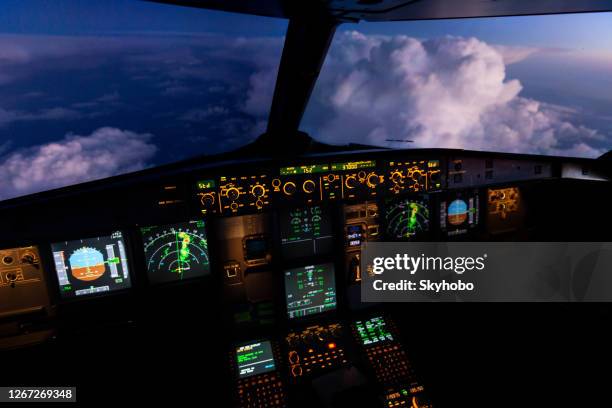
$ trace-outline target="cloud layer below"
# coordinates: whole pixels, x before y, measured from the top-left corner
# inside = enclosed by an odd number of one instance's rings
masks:
[[[10,154],[0,165],[0,200],[37,191],[45,190],[143,169],[158,149],[151,143],[151,134],[141,134],[110,127],[103,127],[86,136],[67,135],[64,139],[26,150]]]

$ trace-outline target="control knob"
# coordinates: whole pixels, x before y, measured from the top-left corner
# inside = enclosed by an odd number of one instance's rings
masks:
[[[265,187],[261,185],[254,185],[251,189],[251,194],[257,198],[262,197],[265,195]]]
[[[200,200],[203,207],[209,208],[213,206],[215,201],[215,197],[214,197],[213,193],[207,193],[202,195]]]
[[[234,201],[238,199],[240,194],[239,190],[237,188],[233,187],[229,189],[228,189],[226,193],[226,196],[232,201]]]
[[[379,176],[375,173],[370,173],[367,178],[367,184],[370,188],[374,188],[379,184],[380,180]]]
[[[348,176],[345,181],[345,184],[348,189],[352,189],[358,186],[360,184],[354,175],[350,175],[352,176]]]
[[[24,264],[28,264],[33,265],[35,262],[35,256],[31,253],[27,252],[22,256],[21,261],[21,263]]]
[[[294,182],[286,182],[283,187],[283,192],[287,195],[291,196],[292,195],[296,192],[296,186]]]
[[[391,177],[390,177],[393,182],[397,184],[397,183],[401,182],[401,181],[403,177],[400,171],[394,171],[393,173],[392,171]]]
[[[308,194],[310,194],[314,192],[316,188],[316,184],[313,180],[307,179],[309,180],[305,180],[302,187],[303,187],[303,191]]]

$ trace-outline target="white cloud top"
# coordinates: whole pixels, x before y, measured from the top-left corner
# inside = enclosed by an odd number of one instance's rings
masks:
[[[570,113],[566,110],[519,96],[523,86],[517,79],[506,79],[506,62],[517,62],[535,50],[496,48],[474,38],[447,37],[430,40],[421,40],[404,36],[367,36],[357,32],[348,32],[339,35],[326,62],[305,122],[312,134],[326,142],[335,143],[355,142],[377,145],[398,145],[387,140],[407,139],[415,141],[404,147],[437,147],[594,157],[604,152],[589,145],[590,141],[599,140],[604,137],[593,130],[574,125],[565,119]]]
[[[86,136],[67,135],[64,139],[39,146],[35,148],[10,154],[0,165],[0,200],[37,191],[45,190],[134,171],[144,168],[158,149],[151,143],[151,134],[141,134],[110,127],[103,127]]]

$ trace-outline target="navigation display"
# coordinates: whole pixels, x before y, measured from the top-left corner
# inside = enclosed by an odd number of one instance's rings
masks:
[[[270,341],[264,341],[245,345],[236,348],[236,362],[238,369],[238,378],[244,378],[268,372],[275,370],[275,363],[272,348]]]
[[[125,243],[122,233],[118,231],[107,236],[55,243],[51,245],[52,249],[55,269],[58,277],[61,298],[76,297],[114,291],[131,287]]]
[[[313,265],[290,269],[285,271],[285,287],[288,317],[292,319],[333,310],[336,308],[336,294],[334,266],[331,262],[327,264]]]
[[[396,240],[408,240],[429,231],[430,225],[430,218],[429,201],[427,195],[416,195],[418,196],[405,197],[391,202],[387,204],[385,214],[386,234],[389,239]]]
[[[287,209],[281,212],[281,234],[282,254],[285,259],[292,259],[312,256],[329,254],[333,248],[333,240],[331,223],[329,211],[326,207],[318,206]]]
[[[162,226],[151,226],[141,228],[144,245],[144,250],[149,280],[153,283],[163,283],[204,276],[210,274],[210,267],[207,236],[206,235],[205,224],[203,220],[193,221]]]

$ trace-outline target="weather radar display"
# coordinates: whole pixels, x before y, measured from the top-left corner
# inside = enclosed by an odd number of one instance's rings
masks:
[[[401,199],[390,202],[387,206],[385,214],[386,234],[389,239],[402,240],[410,239],[422,233],[429,231],[430,217],[429,204],[427,196],[419,196],[417,197],[405,197]]]
[[[164,283],[208,275],[210,271],[208,244],[205,229],[205,224],[203,220],[160,226],[152,226],[141,228],[144,244],[144,249],[149,279],[153,283]]]
[[[131,287],[125,241],[121,232],[115,232],[111,235],[56,243],[52,244],[54,263],[60,289],[60,293],[63,298],[77,297],[124,289]]]

